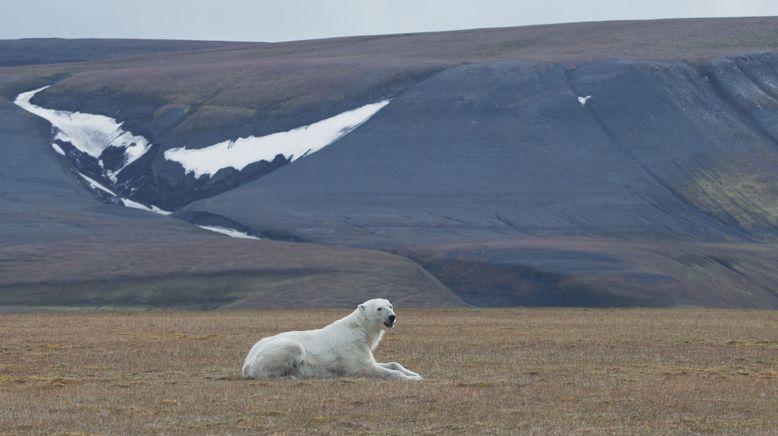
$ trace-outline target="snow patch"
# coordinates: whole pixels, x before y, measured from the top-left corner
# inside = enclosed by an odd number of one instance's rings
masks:
[[[167,216],[172,214],[172,212],[163,210],[153,205],[148,206],[123,197],[119,197],[112,191],[93,179],[81,173],[77,173],[90,185],[91,188],[100,190],[108,194],[121,200],[125,207],[134,208]]]
[[[246,233],[233,229],[223,227],[215,226],[204,226],[200,225],[199,227],[205,230],[218,233],[235,238],[248,239],[260,240],[260,238],[255,237]]]
[[[150,144],[144,137],[135,135],[121,128],[122,123],[118,123],[115,119],[102,115],[56,110],[44,108],[31,103],[31,99],[38,93],[50,87],[46,86],[31,91],[20,93],[13,102],[18,106],[49,121],[57,131],[54,139],[68,142],[83,152],[98,159],[104,150],[111,146],[124,148],[125,156],[122,166],[114,171],[106,171],[106,175],[115,183],[117,174],[127,166],[138,159],[150,149]]]
[[[358,127],[388,104],[389,99],[354,109],[309,125],[260,137],[248,137],[219,143],[199,149],[175,148],[164,152],[165,159],[176,161],[183,165],[187,173],[192,172],[197,177],[214,174],[223,168],[232,167],[239,171],[252,163],[264,160],[271,161],[279,154],[292,161],[313,153],[334,142]],[[46,86],[19,94],[14,101],[16,105],[29,112],[45,119],[51,124],[55,132],[54,140],[70,143],[75,148],[95,158],[106,176],[114,185],[118,182],[117,174],[151,149],[151,144],[143,137],[121,129],[122,124],[109,116],[44,108],[31,103],[31,99],[38,93],[50,87]],[[124,206],[166,215],[173,213],[151,205],[147,205],[121,197],[97,181],[79,173],[82,178],[94,189],[100,190],[120,199]],[[100,157],[107,148],[113,146],[124,150],[124,160],[117,170],[105,169]],[[259,239],[233,229],[203,226],[205,229],[236,237]],[[57,143],[51,143],[55,152],[64,156],[65,152]]]
[[[233,141],[229,140],[199,149],[175,148],[165,151],[164,155],[166,159],[181,163],[187,173],[192,173],[198,178],[203,175],[213,175],[221,169],[230,167],[239,171],[252,163],[264,160],[270,162],[279,154],[292,161],[311,154],[334,142],[355,129],[388,104],[389,99],[380,102],[369,104],[311,124],[284,132],[273,133],[265,136],[240,138]]]
[[[91,188],[100,190],[105,192],[115,197],[116,197],[116,194],[112,191],[93,179],[81,173],[78,173],[80,177],[81,177],[89,184]]]
[[[586,105],[587,101],[593,96],[589,95],[584,97],[582,96],[578,96],[578,100],[581,105]]]
[[[120,201],[121,200],[125,207],[138,209],[163,215],[167,216],[172,214],[172,212],[163,210],[153,205],[148,206],[143,204],[126,198],[120,197]]]
[[[105,149],[112,146],[124,149],[124,160],[121,167],[116,170],[104,170],[105,174],[112,182],[116,184],[118,173],[142,156],[150,149],[150,144],[144,137],[135,135],[121,128],[122,123],[118,123],[115,119],[101,115],[56,110],[44,108],[31,103],[31,99],[39,92],[50,87],[47,86],[19,94],[13,103],[27,111],[46,119],[57,130],[54,139],[72,144],[76,148],[98,160],[99,165],[103,168],[103,162],[99,157]],[[125,206],[164,215],[172,214],[153,205],[148,206],[125,198],[119,197],[114,192],[95,180],[79,172],[79,174],[92,188],[102,191],[120,199]],[[59,154],[65,156],[66,152],[54,141],[51,147]]]

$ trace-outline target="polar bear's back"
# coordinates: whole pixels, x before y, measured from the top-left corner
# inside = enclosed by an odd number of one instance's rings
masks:
[[[328,377],[332,376],[357,374],[374,365],[374,360],[371,350],[382,335],[382,331],[372,337],[366,333],[363,317],[356,311],[350,315],[334,322],[321,329],[300,331],[291,331],[264,338],[255,344],[250,351],[244,363],[244,376],[257,377],[256,373],[264,373],[260,368],[276,367],[277,360],[287,359],[296,374],[284,374],[289,375]]]

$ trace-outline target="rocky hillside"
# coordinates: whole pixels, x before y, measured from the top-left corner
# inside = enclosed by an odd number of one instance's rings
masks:
[[[28,307],[90,307],[193,308],[197,309],[258,307],[350,307],[376,295],[385,295],[404,306],[459,306],[462,301],[417,264],[398,256],[364,249],[229,238],[175,219],[139,210],[100,203],[82,176],[75,172],[67,158],[52,151],[50,126],[44,121],[25,112],[8,101],[0,99],[0,144],[3,154],[0,164],[0,312]]]
[[[270,239],[384,250],[412,259],[465,302],[476,305],[670,306],[778,307],[777,237],[778,221],[778,112],[778,18],[752,18],[591,23],[422,34],[360,37],[285,43],[198,47],[167,53],[68,63],[0,68],[0,94],[27,110],[97,114],[109,117],[125,132],[95,148],[79,145],[82,136],[55,120],[55,143],[64,166],[102,186],[94,194],[108,204],[138,203],[172,212],[180,219],[201,225],[226,227]],[[48,85],[23,104],[18,94]]]

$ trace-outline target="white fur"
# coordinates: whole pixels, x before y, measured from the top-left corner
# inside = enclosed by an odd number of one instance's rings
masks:
[[[252,347],[245,360],[242,370],[243,376],[249,378],[263,378],[288,376],[324,378],[342,376],[359,376],[421,381],[422,377],[395,362],[385,363],[376,362],[372,352],[378,345],[386,329],[393,327],[394,312],[391,303],[384,299],[371,299],[360,305],[349,315],[336,321],[321,329],[305,331],[292,331],[261,339]]]

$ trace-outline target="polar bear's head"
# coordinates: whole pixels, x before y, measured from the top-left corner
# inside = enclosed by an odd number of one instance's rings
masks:
[[[359,305],[359,309],[364,317],[372,324],[380,325],[386,328],[390,328],[394,327],[396,316],[393,310],[392,304],[387,299],[371,299]]]

